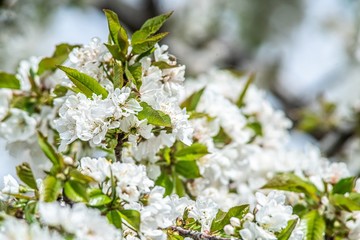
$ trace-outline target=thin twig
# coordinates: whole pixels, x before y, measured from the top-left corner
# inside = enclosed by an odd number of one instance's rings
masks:
[[[115,150],[115,157],[117,162],[121,162],[122,156],[123,141],[124,135],[122,133],[118,133],[120,134],[117,134],[117,144],[114,150]]]
[[[228,240],[233,239],[231,240],[235,240],[237,239],[231,238],[225,238],[217,236],[210,235],[203,233],[191,230],[184,229],[180,227],[176,226],[172,226],[167,229],[176,232],[181,236],[184,237],[189,237],[195,240]]]

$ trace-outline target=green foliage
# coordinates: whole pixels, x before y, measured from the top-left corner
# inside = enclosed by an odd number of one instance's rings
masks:
[[[223,229],[225,226],[226,225],[230,223],[230,218],[234,217],[236,218],[243,219],[244,216],[249,212],[250,208],[251,207],[247,204],[245,205],[236,206],[231,208],[230,208],[228,212],[224,212],[221,210],[219,210],[216,216],[213,220],[211,224],[211,229],[210,227],[211,232],[215,232]]]
[[[65,96],[68,90],[68,88],[64,86],[58,85],[56,85],[53,91],[54,94],[58,97],[60,97]]]
[[[324,238],[326,224],[325,226],[325,221],[322,216],[321,216],[317,210],[311,210],[310,212],[303,216],[301,223],[301,228],[305,235],[303,240],[323,240]]]
[[[104,88],[100,85],[96,79],[92,78],[92,77],[78,71],[78,70],[70,68],[63,66],[57,66],[60,70],[64,71],[69,78],[75,85],[75,86],[79,88],[81,92],[87,96],[88,98],[92,98],[93,93],[94,94],[98,95],[102,95],[103,99],[107,97],[108,93],[105,88]]]
[[[110,33],[110,37],[115,45],[118,46],[118,49],[120,53],[124,56],[126,56],[128,47],[129,46],[128,37],[126,31],[122,25],[121,25],[117,15],[116,13],[110,10],[106,9],[104,9],[105,14],[107,18],[109,31]]]
[[[135,84],[136,88],[139,90],[142,84],[142,67],[140,63],[136,63],[132,65],[129,65],[131,66],[126,65],[125,72],[125,74],[129,81]]]
[[[205,89],[205,87],[199,90],[200,91],[195,92],[191,95],[181,104],[181,108],[186,108],[187,111],[195,111],[198,104]]]
[[[355,185],[356,179],[356,177],[350,177],[342,179],[333,186],[332,193],[335,194],[344,194],[348,192],[352,192]]]
[[[114,66],[114,74],[112,78],[112,81],[115,88],[119,88],[123,87],[124,83],[124,78],[123,76],[124,72],[121,63],[117,61],[115,61]]]
[[[298,219],[291,219],[293,220],[289,220],[287,225],[286,228],[285,228],[278,234],[277,235],[277,239],[280,240],[288,240],[290,237],[292,233],[295,228],[298,221]]]
[[[38,132],[38,143],[40,147],[45,154],[48,158],[53,164],[55,166],[60,166],[60,167],[64,166],[64,161],[62,156],[55,151],[55,150],[43,135],[41,132]]]
[[[257,121],[253,121],[255,122],[251,122],[246,125],[246,126],[254,131],[256,137],[257,136],[263,136],[263,132],[261,123]]]
[[[175,165],[175,172],[182,176],[189,179],[193,179],[196,178],[201,177],[201,175],[198,167],[196,163],[196,161],[177,161]]]
[[[30,166],[28,163],[24,162],[16,167],[17,176],[28,186],[33,189],[39,190],[38,189],[37,184]]]
[[[19,81],[14,74],[10,74],[5,72],[1,72],[0,70],[0,88],[16,89],[20,89],[20,83]]]
[[[123,220],[124,220],[132,227],[137,231],[141,230],[140,229],[140,213],[138,211],[134,210],[120,210],[120,215]]]
[[[352,193],[348,195],[350,196],[345,196],[341,194],[334,194],[330,195],[329,199],[331,204],[336,207],[346,211],[352,212],[353,211],[359,211],[360,209],[360,194],[356,193]]]
[[[126,61],[126,57],[122,51],[121,53],[121,50],[119,46],[115,44],[104,44],[107,48],[111,54],[116,60],[120,60],[120,61],[124,62]]]
[[[108,212],[106,216],[107,216],[108,221],[116,227],[116,228],[121,229],[122,229],[122,220],[121,216],[120,211],[116,210],[112,210]]]
[[[64,43],[57,45],[55,51],[51,57],[48,57],[44,58],[39,62],[37,75],[41,75],[46,71],[52,71],[56,70],[57,66],[63,64],[68,57],[69,53],[75,48],[80,46],[78,45],[71,45]]]
[[[236,104],[239,108],[242,107],[243,107],[246,93],[249,87],[255,79],[255,75],[253,72],[249,77],[245,85],[243,90],[240,95],[237,101],[236,100]]]
[[[220,148],[224,147],[226,145],[230,144],[232,141],[231,137],[228,135],[222,127],[220,127],[220,129],[217,135],[213,137],[213,140],[216,146]]]
[[[140,120],[147,119],[148,123],[156,126],[171,127],[171,121],[170,117],[166,114],[158,110],[155,110],[149,105],[145,102],[141,102],[140,104],[143,109],[143,110],[138,113],[138,119]]]
[[[165,33],[155,34],[161,27],[170,16],[171,16],[172,12],[164,14],[163,14],[156,17],[150,19],[145,22],[140,29],[133,34],[131,41],[133,48],[132,52],[135,54],[141,54],[146,52],[152,49],[157,42],[158,42],[165,37],[168,33]]]
[[[72,180],[68,180],[64,185],[64,192],[66,196],[67,197],[71,200],[75,202],[87,202],[89,199],[87,192],[88,185],[85,184],[78,181]]]
[[[174,186],[173,182],[167,173],[163,172],[162,172],[160,176],[157,179],[155,183],[155,185],[164,187],[165,191],[164,196],[170,195],[173,191]]]
[[[57,200],[58,197],[62,188],[62,182],[54,176],[49,175],[44,179],[43,184],[43,190],[41,193],[40,199],[45,202],[52,202],[56,200]]]
[[[102,193],[103,192],[99,189],[94,189],[93,191],[89,193],[89,201],[88,203],[90,206],[97,207],[109,204],[112,200],[110,197]]]
[[[262,188],[274,189],[288,191],[301,193],[305,193],[308,196],[317,201],[319,198],[317,194],[319,192],[313,183],[306,181],[292,173],[281,173],[276,175],[264,186]]]
[[[200,143],[195,143],[190,146],[186,147],[185,147],[181,149],[175,153],[175,157],[177,161],[192,161],[197,160],[202,157],[208,154],[209,153],[207,147],[204,145]]]

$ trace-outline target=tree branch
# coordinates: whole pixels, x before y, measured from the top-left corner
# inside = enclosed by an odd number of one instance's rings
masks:
[[[122,156],[123,141],[124,135],[123,133],[118,133],[117,136],[117,144],[114,150],[115,152],[115,157],[117,162],[121,162]]]
[[[180,227],[176,226],[172,226],[166,229],[171,230],[178,233],[180,236],[185,237],[189,237],[195,240],[205,240],[203,239],[210,240],[228,240],[232,239],[233,240],[237,240],[234,238],[225,238],[217,236],[214,236],[199,232],[191,230],[184,229]]]

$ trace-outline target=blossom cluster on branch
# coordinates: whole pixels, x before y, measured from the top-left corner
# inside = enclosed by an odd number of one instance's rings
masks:
[[[228,71],[213,70],[204,75],[185,81],[185,66],[178,64],[176,58],[168,52],[168,46],[158,44],[168,33],[157,33],[171,13],[164,14],[148,20],[130,38],[114,12],[105,10],[109,28],[109,40],[105,44],[95,37],[87,46],[59,44],[52,56],[21,62],[17,74],[0,72],[0,136],[6,140],[8,150],[25,162],[16,167],[17,179],[10,175],[4,176],[4,187],[0,194],[0,239],[242,239],[246,240],[257,239],[358,239],[360,235],[360,195],[355,176],[351,177],[345,164],[331,163],[322,157],[315,147],[309,147],[305,153],[287,146],[291,123],[282,112],[272,107],[264,92],[251,85],[255,75],[246,76]]]

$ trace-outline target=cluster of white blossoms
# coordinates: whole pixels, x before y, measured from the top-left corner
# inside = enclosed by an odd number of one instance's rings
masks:
[[[343,163],[331,163],[321,156],[319,149],[313,146],[300,150],[289,147],[291,121],[280,111],[273,108],[265,92],[252,85],[253,75],[247,80],[228,71],[214,70],[184,83],[185,66],[179,65],[175,57],[168,53],[168,46],[155,44],[166,34],[153,35],[171,14],[165,14],[148,21],[129,39],[113,12],[105,10],[109,22],[110,36],[108,44],[104,44],[96,37],[86,46],[59,45],[52,57],[22,63],[18,75],[0,74],[13,82],[0,95],[0,136],[20,152],[40,150],[49,165],[38,179],[36,172],[37,165],[24,163],[15,168],[21,183],[8,174],[4,179],[4,187],[0,193],[0,234],[5,240],[14,238],[14,224],[19,224],[22,234],[28,234],[27,239],[142,239],[242,239],[246,240],[283,238],[299,240],[318,227],[324,236],[329,231],[352,240],[359,236],[359,187],[354,188],[355,179]],[[316,221],[319,227],[302,226]],[[293,191],[288,194],[277,190]],[[32,164],[31,157],[25,159]],[[305,214],[302,208],[310,210]]]

